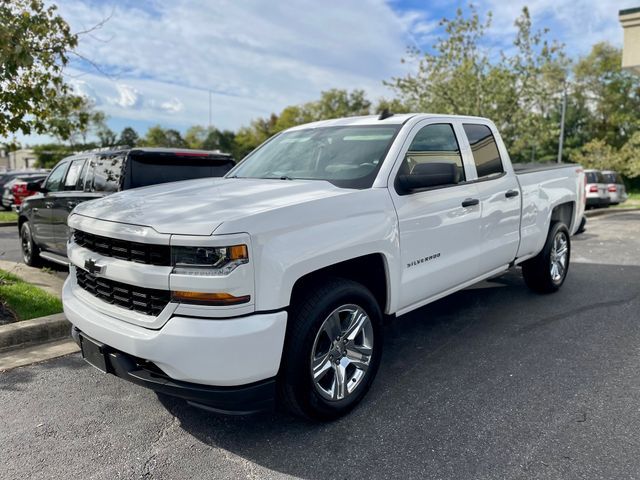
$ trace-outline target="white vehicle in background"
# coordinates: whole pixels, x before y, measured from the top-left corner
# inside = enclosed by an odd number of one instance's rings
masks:
[[[264,143],[223,178],[180,182],[126,191],[79,205],[68,219],[73,232],[67,248],[72,265],[63,292],[64,309],[85,359],[101,370],[218,412],[249,413],[273,407],[275,401],[301,416],[324,420],[344,415],[364,397],[375,376],[382,358],[383,316],[399,316],[520,264],[528,287],[544,294],[560,289],[569,268],[572,235],[578,229],[584,210],[584,178],[581,166],[565,165],[515,171],[495,125],[485,118],[424,114],[384,115],[327,120],[291,128]]]
[[[609,195],[609,203],[614,205],[624,203],[628,197],[625,185],[620,174],[614,171],[606,170],[601,172],[606,182]]]
[[[607,181],[601,171],[586,168],[585,173],[586,182],[585,186],[586,198],[586,206],[594,208],[605,207],[609,206],[610,198]]]

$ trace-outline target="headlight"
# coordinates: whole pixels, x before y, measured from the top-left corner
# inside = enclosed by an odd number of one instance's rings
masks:
[[[248,249],[246,245],[236,245],[228,247],[197,247],[175,246],[171,247],[172,261],[174,268],[172,273],[193,275],[216,276],[221,276],[229,274],[239,266],[248,263]]]

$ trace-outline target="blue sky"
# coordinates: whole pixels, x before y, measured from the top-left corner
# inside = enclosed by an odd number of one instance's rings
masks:
[[[132,126],[142,134],[152,125],[158,124],[183,131],[193,124],[207,125],[209,116],[209,90],[212,98],[212,124],[219,128],[236,129],[257,117],[280,111],[285,106],[315,99],[328,88],[365,89],[372,100],[391,95],[381,81],[403,74],[408,67],[399,62],[409,44],[428,49],[438,34],[438,21],[443,17],[452,17],[459,6],[465,8],[469,1],[421,0],[295,0],[282,1],[239,0],[59,0],[54,2],[75,31],[85,30],[110,17],[103,27],[81,37],[79,52],[99,66],[99,70],[89,62],[76,58],[65,73],[78,92],[91,98],[109,117],[109,125],[116,133],[126,126]],[[509,47],[514,31],[513,22],[525,5],[529,6],[536,28],[549,27],[551,38],[565,43],[567,54],[574,56],[587,53],[593,43],[606,40],[620,47],[623,33],[617,18],[618,10],[639,5],[639,0],[483,0],[474,2],[482,14],[492,10],[494,19],[486,46],[497,51]],[[41,143],[46,137],[16,135],[23,144]]]

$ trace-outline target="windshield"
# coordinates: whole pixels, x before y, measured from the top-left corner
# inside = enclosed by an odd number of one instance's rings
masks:
[[[251,154],[229,174],[234,178],[261,178],[289,180],[299,179],[326,180],[337,186],[347,188],[367,188],[371,186],[389,148],[401,125],[391,126],[361,126],[327,127],[289,131],[276,136]]]

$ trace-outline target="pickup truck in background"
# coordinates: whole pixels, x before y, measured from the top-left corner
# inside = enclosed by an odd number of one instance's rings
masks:
[[[43,258],[61,264],[67,265],[66,245],[69,234],[67,223],[68,215],[76,205],[85,201],[100,198],[117,191],[176,181],[208,177],[221,177],[236,164],[230,155],[211,151],[159,148],[139,148],[127,149],[119,148],[85,152],[61,160],[52,170],[42,184],[41,180],[29,182],[24,188],[30,192],[38,194],[24,198],[18,210],[19,217],[18,226],[22,256],[26,265],[39,266]]]
[[[69,218],[68,255],[72,265],[63,292],[64,309],[85,359],[101,370],[216,412],[249,413],[272,407],[276,403],[301,416],[325,421],[343,415],[362,400],[374,379],[382,357],[384,317],[397,317],[519,264],[527,285],[536,292],[549,293],[561,288],[569,267],[572,235],[578,229],[584,210],[584,173],[578,164],[515,170],[495,125],[485,118],[418,114],[345,118],[298,126],[270,138],[223,178],[197,180],[131,190],[79,205]]]

